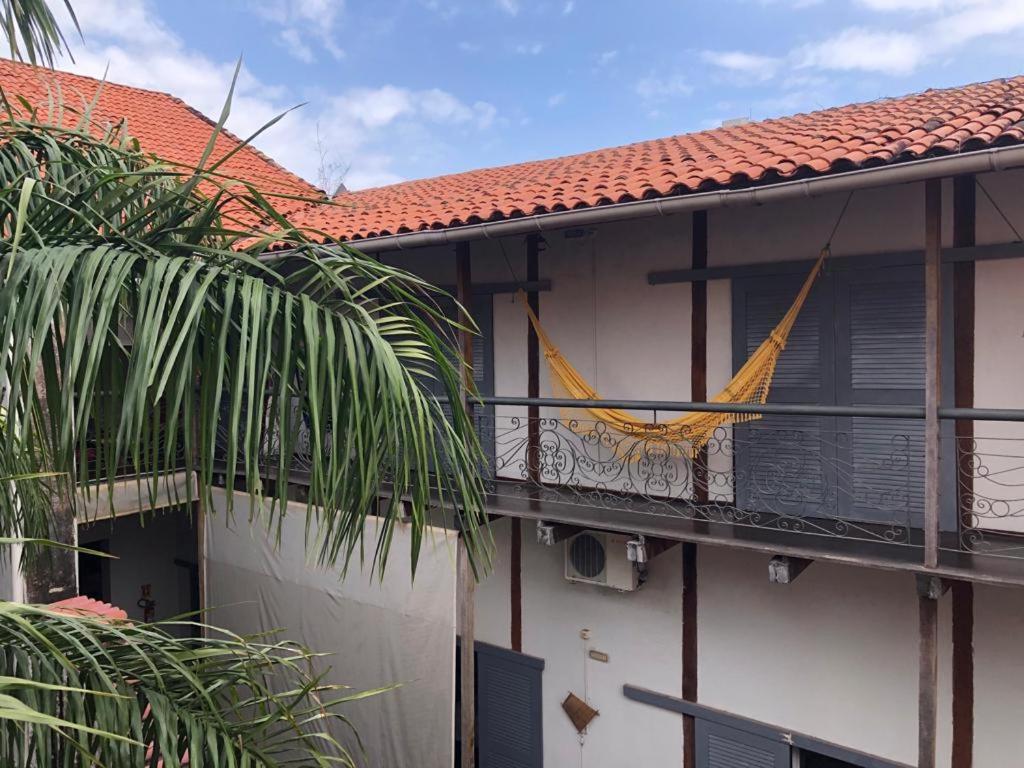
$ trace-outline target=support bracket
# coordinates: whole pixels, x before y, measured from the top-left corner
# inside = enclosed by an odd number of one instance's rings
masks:
[[[916,576],[917,592],[920,597],[933,600],[937,600],[949,590],[949,582],[941,577],[929,574],[919,573]]]
[[[638,565],[644,565],[655,557],[681,543],[675,540],[656,538],[651,538],[640,535],[637,538],[627,541],[627,559]]]
[[[779,555],[771,557],[768,567],[769,582],[775,584],[789,584],[796,580],[803,571],[815,561],[809,559]]]
[[[538,520],[536,530],[537,543],[546,546],[553,546],[576,534],[583,529],[576,526],[564,524],[549,523]]]

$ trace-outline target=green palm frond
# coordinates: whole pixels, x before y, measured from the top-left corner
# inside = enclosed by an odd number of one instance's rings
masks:
[[[26,60],[33,64],[52,66],[55,59],[61,52],[68,49],[67,43],[47,0],[0,0],[0,20],[3,26],[3,33],[7,39],[12,58]],[[70,0],[58,0],[68,13],[75,28],[79,32],[79,25]]]
[[[470,418],[458,407],[447,415],[426,382],[435,376],[450,400],[459,398],[462,371],[450,346],[455,329],[438,307],[438,292],[420,279],[340,245],[323,247],[288,225],[255,186],[219,175],[216,162],[202,170],[171,166],[141,152],[116,125],[97,136],[86,111],[74,127],[53,126],[33,114],[23,119],[11,108],[0,120],[0,305],[0,336],[11,343],[0,374],[8,383],[10,423],[0,444],[0,464],[10,466],[28,450],[47,469],[62,473],[62,501],[69,506],[95,482],[128,472],[153,485],[183,465],[196,474],[200,497],[210,509],[214,476],[224,476],[229,499],[237,486],[250,492],[258,515],[273,526],[283,512],[300,429],[309,429],[304,483],[308,483],[313,538],[320,564],[344,563],[363,548],[366,516],[375,513],[385,518],[372,545],[374,562],[383,569],[394,523],[403,515],[402,499],[411,511],[414,564],[430,510],[437,508],[460,521],[477,564],[487,559],[481,529],[483,497],[480,451]],[[287,255],[261,259],[271,242],[287,248]]]
[[[358,739],[338,707],[379,691],[354,691],[326,683],[314,670],[324,661],[302,647],[269,637],[245,638],[207,627],[208,637],[186,641],[169,633],[174,624],[136,624],[63,614],[35,606],[0,602],[0,761],[1,765],[58,768],[77,766],[125,766],[178,765],[187,752],[191,766],[228,766],[355,765],[359,754]],[[349,732],[348,747],[327,732]]]

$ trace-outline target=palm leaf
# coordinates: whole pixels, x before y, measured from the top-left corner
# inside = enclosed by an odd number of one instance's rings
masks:
[[[134,624],[63,614],[24,604],[0,603],[0,765],[103,766],[178,764],[187,751],[192,766],[289,765],[354,765],[354,752],[328,733],[327,723],[338,723],[333,732],[351,729],[338,707],[379,691],[353,691],[324,683],[315,670],[320,657],[299,646],[268,637],[244,638],[206,626],[207,637],[183,641],[169,632],[174,624]]]
[[[483,505],[480,451],[469,417],[459,408],[447,415],[426,385],[424,371],[438,378],[449,400],[460,397],[461,368],[450,348],[455,330],[438,309],[438,292],[417,277],[366,257],[349,247],[316,245],[295,229],[274,230],[272,240],[288,247],[287,256],[261,260],[269,238],[264,223],[283,220],[251,186],[202,170],[168,166],[125,144],[119,127],[94,137],[88,123],[60,128],[11,114],[0,122],[0,232],[0,274],[0,334],[12,342],[0,372],[9,383],[10,428],[0,438],[0,462],[11,467],[30,445],[39,465],[61,474],[54,484],[65,506],[99,482],[127,474],[155,488],[162,478],[183,467],[196,475],[200,498],[210,510],[215,475],[224,476],[228,500],[237,487],[249,491],[256,515],[273,527],[283,512],[301,430],[309,426],[302,481],[308,484],[316,553],[321,564],[343,563],[362,549],[366,516],[379,513],[384,519],[372,548],[378,568],[385,567],[393,524],[403,515],[400,498],[410,503],[414,542],[423,541],[429,511],[437,510],[463,527],[476,564],[487,561],[480,525]]]

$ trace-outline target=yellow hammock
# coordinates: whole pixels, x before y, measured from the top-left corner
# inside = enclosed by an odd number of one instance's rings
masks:
[[[766,402],[777,362],[797,318],[821,270],[829,250],[825,247],[814,264],[794,302],[782,319],[724,389],[711,399],[711,403],[746,404],[762,404]],[[759,419],[759,414],[739,413],[691,412],[677,418],[655,424],[638,419],[621,409],[588,407],[583,409],[606,427],[639,440],[653,440],[667,444],[688,446],[684,452],[692,458],[709,441],[719,426]],[[552,388],[557,396],[580,400],[598,400],[602,399],[552,342],[529,305],[524,290],[517,291],[517,299],[524,308],[542,346],[551,375]]]

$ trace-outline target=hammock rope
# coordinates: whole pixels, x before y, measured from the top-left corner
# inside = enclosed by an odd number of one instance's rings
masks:
[[[721,426],[761,419],[760,414],[740,413],[694,412],[666,421],[650,423],[618,408],[582,408],[596,421],[621,434],[638,440],[662,443],[669,452],[695,457]],[[813,265],[793,303],[785,315],[724,388],[708,402],[734,404],[766,404],[779,356],[785,348],[791,331],[822,269],[831,247],[826,245]],[[598,400],[603,399],[558,349],[529,305],[525,292],[519,288],[516,299],[524,309],[542,347],[551,376],[551,384],[556,397],[580,400]],[[569,418],[576,431],[584,430],[575,419]]]

